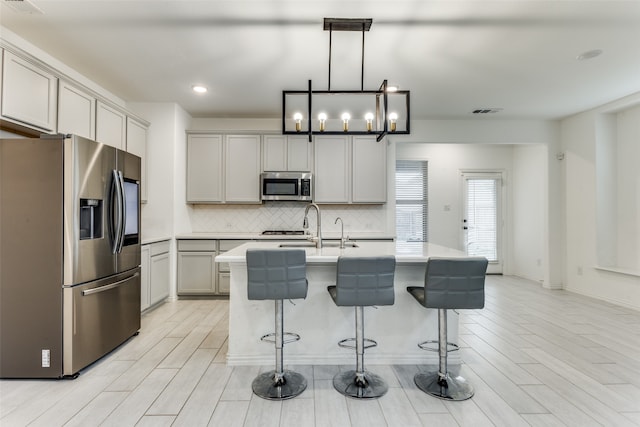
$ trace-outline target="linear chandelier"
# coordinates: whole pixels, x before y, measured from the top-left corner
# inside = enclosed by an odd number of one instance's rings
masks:
[[[324,18],[324,30],[329,32],[329,53],[328,86],[327,90],[314,90],[310,79],[307,90],[283,90],[282,123],[283,134],[306,134],[311,143],[313,135],[337,135],[341,134],[360,135],[375,135],[378,142],[388,134],[410,134],[410,91],[390,87],[385,79],[377,90],[364,90],[364,55],[365,33],[370,30],[373,19]],[[360,90],[331,90],[332,31],[362,31],[361,82]]]

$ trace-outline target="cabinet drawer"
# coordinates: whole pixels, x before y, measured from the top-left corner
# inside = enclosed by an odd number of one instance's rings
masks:
[[[178,240],[178,251],[217,251],[217,240]]]
[[[228,273],[219,273],[218,276],[218,293],[228,295],[230,291],[230,274]]]
[[[220,240],[219,243],[219,249],[222,253],[222,251],[227,251],[237,247],[245,243],[251,242],[253,240]]]
[[[164,242],[159,242],[151,244],[150,255],[154,256],[169,252],[170,245],[169,241],[162,241]]]

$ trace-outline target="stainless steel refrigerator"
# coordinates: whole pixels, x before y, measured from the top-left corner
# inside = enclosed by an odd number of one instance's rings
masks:
[[[27,139],[0,139],[0,378],[60,378],[74,375],[136,334],[140,327],[140,195],[141,161],[139,157],[81,137],[62,136]]]

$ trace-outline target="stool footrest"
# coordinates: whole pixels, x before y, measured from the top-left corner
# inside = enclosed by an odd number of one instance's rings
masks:
[[[355,349],[357,345],[349,343],[354,342],[357,340],[354,338],[349,338],[339,341],[338,344],[339,346],[345,348]],[[370,339],[364,338],[365,346],[364,344],[364,349],[375,347],[378,345],[376,341]]]
[[[422,349],[427,351],[438,352],[439,350],[438,346],[439,342],[438,340],[427,340],[429,341],[425,341],[418,344],[418,347]],[[447,352],[451,352],[459,350],[459,346],[456,344],[451,342],[447,342]],[[435,344],[435,347],[430,345]]]
[[[293,342],[300,340],[300,335],[294,333],[286,332],[283,335],[283,344],[285,344]],[[264,335],[259,339],[262,341],[270,342],[271,343],[275,343],[275,333],[272,333]],[[285,338],[288,337],[290,338]]]

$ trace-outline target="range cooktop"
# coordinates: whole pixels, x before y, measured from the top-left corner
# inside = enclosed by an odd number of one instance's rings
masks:
[[[304,230],[266,230],[261,233],[263,235],[304,235]]]

